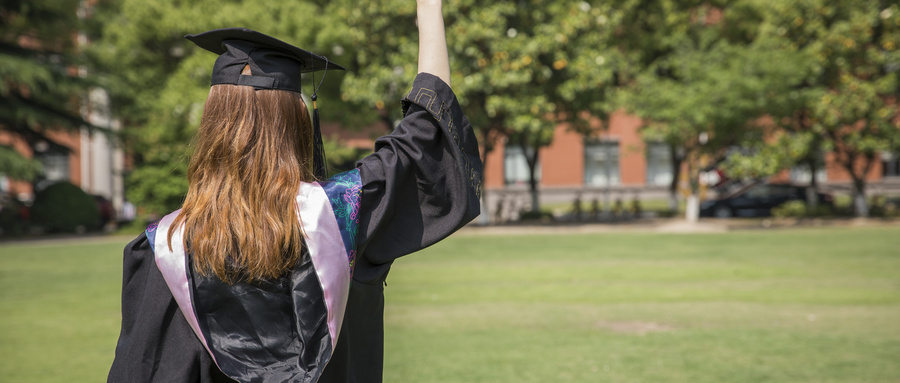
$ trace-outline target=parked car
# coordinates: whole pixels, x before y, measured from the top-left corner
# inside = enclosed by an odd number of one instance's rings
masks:
[[[700,207],[700,216],[724,218],[737,217],[763,217],[772,215],[772,209],[788,201],[801,200],[806,200],[807,186],[802,186],[787,184],[763,183],[755,183],[739,189],[713,200],[704,201]],[[819,192],[816,196],[818,204],[829,207],[833,207],[833,195]]]
[[[99,214],[99,221],[97,226],[101,228],[107,224],[115,219],[115,210],[113,205],[111,201],[102,196],[98,195],[93,195],[94,200],[96,201]]]

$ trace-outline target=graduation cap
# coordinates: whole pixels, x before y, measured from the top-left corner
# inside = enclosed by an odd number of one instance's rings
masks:
[[[199,47],[219,55],[213,67],[211,85],[224,84],[251,86],[256,90],[269,89],[301,92],[301,73],[313,73],[314,88],[311,97],[313,104],[314,150],[314,173],[318,179],[324,179],[326,174],[325,161],[317,104],[317,92],[325,77],[316,86],[314,72],[322,70],[326,73],[328,69],[346,70],[341,66],[330,62],[326,57],[317,55],[262,33],[245,28],[225,28],[184,36]],[[250,67],[251,75],[243,75],[242,71],[246,66]]]

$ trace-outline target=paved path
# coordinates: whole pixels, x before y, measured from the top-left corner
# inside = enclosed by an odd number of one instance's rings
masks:
[[[516,235],[539,234],[576,234],[599,233],[634,232],[657,233],[721,233],[740,230],[769,230],[812,227],[875,227],[880,226],[900,228],[900,219],[887,220],[877,219],[815,219],[805,220],[783,219],[703,219],[699,222],[692,223],[680,219],[658,219],[616,223],[584,223],[522,224],[518,223],[506,225],[490,226],[480,226],[476,224],[471,224],[462,229],[461,233],[467,235]]]
[[[5,239],[0,239],[0,248],[11,245],[28,244],[51,245],[56,246],[60,245],[73,244],[106,243],[113,243],[117,242],[121,243],[123,247],[135,238],[137,235],[114,235],[98,233],[91,233],[80,235],[58,235],[38,237],[17,238]]]
[[[541,234],[576,234],[632,232],[641,233],[672,233],[697,234],[720,233],[741,230],[772,230],[794,228],[821,227],[896,227],[900,234],[900,219],[887,220],[879,219],[824,219],[806,220],[752,219],[704,219],[696,223],[690,223],[682,219],[653,219],[614,223],[577,223],[523,224],[519,223],[491,226],[481,226],[474,223],[462,228],[459,234],[464,235],[518,235]],[[0,239],[0,248],[10,245],[21,244],[63,245],[67,244],[106,243],[116,242],[121,243],[123,247],[137,235],[114,235],[95,233],[82,235],[61,235],[31,238]]]

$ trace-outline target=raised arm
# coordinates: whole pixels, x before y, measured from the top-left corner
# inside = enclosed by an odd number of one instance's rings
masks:
[[[442,0],[417,0],[417,18],[419,33],[418,73],[428,73],[437,76],[449,86],[451,83],[449,61],[442,11]]]

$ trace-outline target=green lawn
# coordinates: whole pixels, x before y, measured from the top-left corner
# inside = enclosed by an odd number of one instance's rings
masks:
[[[900,382],[900,229],[894,228],[839,228],[741,232],[702,235],[626,234],[495,236],[459,235],[419,254],[397,261],[387,282],[385,382]],[[103,381],[112,356],[118,331],[121,249],[127,240],[114,239],[84,243],[0,244],[0,377],[9,382]]]

